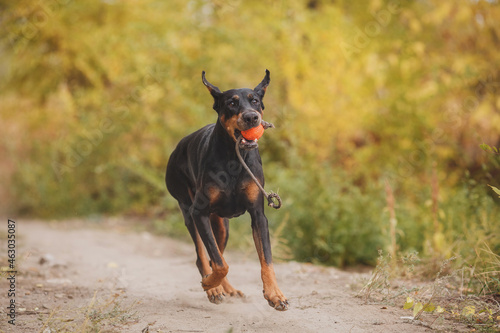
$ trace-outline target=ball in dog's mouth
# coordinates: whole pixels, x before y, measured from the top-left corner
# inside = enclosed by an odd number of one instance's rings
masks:
[[[238,143],[239,148],[242,149],[246,150],[250,150],[254,149],[258,147],[258,142],[257,144],[258,139],[251,140],[247,139],[244,138],[240,130],[235,130],[235,137]]]
[[[255,141],[255,142],[262,136],[264,132],[264,128],[262,124],[260,124],[257,126],[241,132],[242,137],[248,141]]]

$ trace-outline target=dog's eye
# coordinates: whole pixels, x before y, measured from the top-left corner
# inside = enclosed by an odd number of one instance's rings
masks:
[[[237,104],[237,102],[233,101],[231,101],[227,104],[231,107],[235,107]]]
[[[257,99],[253,99],[251,102],[252,104],[257,105],[259,104],[259,101]]]

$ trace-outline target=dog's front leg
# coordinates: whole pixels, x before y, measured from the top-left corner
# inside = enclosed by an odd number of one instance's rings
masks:
[[[219,286],[228,272],[228,266],[220,252],[211,228],[209,217],[204,215],[199,215],[193,214],[192,216],[200,236],[211,260],[212,273],[202,278],[202,286],[205,291]]]
[[[252,226],[253,236],[255,244],[261,265],[261,275],[263,283],[263,289],[264,297],[273,308],[280,311],[284,311],[288,309],[288,301],[279,288],[276,279],[272,261],[272,257],[268,225],[268,221],[263,211],[263,204],[257,209],[251,210],[250,213],[252,220]]]
[[[196,210],[196,207],[202,205],[197,205],[198,199],[195,195],[195,199],[190,213],[200,237],[206,249],[211,260],[212,273],[207,275],[202,278],[202,286],[205,291],[219,286],[228,273],[228,266],[223,257],[218,247],[211,225],[208,212]]]

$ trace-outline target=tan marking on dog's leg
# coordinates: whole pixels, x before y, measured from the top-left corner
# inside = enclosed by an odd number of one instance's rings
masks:
[[[202,270],[202,276],[205,276],[211,274],[212,272],[209,261],[205,253],[205,250],[203,242],[197,230],[196,233],[196,245],[198,258],[200,259]]]
[[[214,288],[219,286],[227,274],[229,269],[229,267],[226,262],[217,244],[217,250],[220,257],[222,261],[222,265],[219,265],[212,261],[211,262],[212,274],[209,275],[202,278],[202,287],[206,290]],[[215,234],[214,237],[215,239]]]
[[[202,284],[205,291],[210,302],[217,304],[221,303],[224,299],[224,291],[225,291],[223,286],[220,282],[215,285],[210,287],[206,287],[203,284],[203,280],[205,280],[207,276],[214,277],[214,273],[210,265],[208,258],[205,253],[204,245],[198,232],[196,232],[196,239],[198,251],[198,255],[200,259],[201,264],[202,276]],[[222,281],[226,278],[224,277]]]
[[[223,264],[222,266],[216,265],[216,264],[212,262],[212,273],[209,275],[202,278],[202,286],[204,290],[208,290],[219,286],[224,278],[225,278],[228,272],[229,268],[227,264],[224,259],[225,258],[222,258]]]
[[[224,219],[215,214],[211,214],[209,217],[212,225],[212,229],[214,232],[214,236],[217,242],[218,247],[222,255],[225,249],[225,244],[228,231],[225,227]],[[241,291],[236,289],[231,285],[225,276],[221,283],[221,285],[224,291],[225,295],[234,296],[244,297],[244,295]]]
[[[210,214],[209,218],[212,226],[212,230],[214,233],[214,238],[216,239],[217,245],[221,254],[223,254],[223,253],[225,249],[225,240],[227,235],[227,231],[224,224],[224,219],[220,217],[216,214]]]
[[[263,290],[264,298],[268,301],[269,305],[276,309],[280,311],[284,311],[288,309],[288,302],[286,298],[279,288],[276,279],[274,269],[272,263],[267,263],[265,259],[264,252],[262,247],[262,243],[257,231],[254,228],[253,234],[254,240],[259,258],[261,266],[261,276],[263,283]]]

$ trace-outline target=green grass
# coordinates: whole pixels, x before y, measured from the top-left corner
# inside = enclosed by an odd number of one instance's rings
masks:
[[[476,331],[485,332],[497,332],[500,328],[500,285],[498,281],[500,274],[500,256],[492,252],[486,243],[481,248],[477,248],[477,257],[468,260],[458,257],[454,257],[438,262],[434,259],[420,259],[415,253],[405,257],[392,258],[389,254],[380,254],[378,263],[371,274],[358,289],[358,296],[371,303],[386,304],[406,309],[413,322],[418,321],[434,329],[447,331],[456,323],[462,323]],[[477,263],[484,260],[489,262],[489,267]]]

